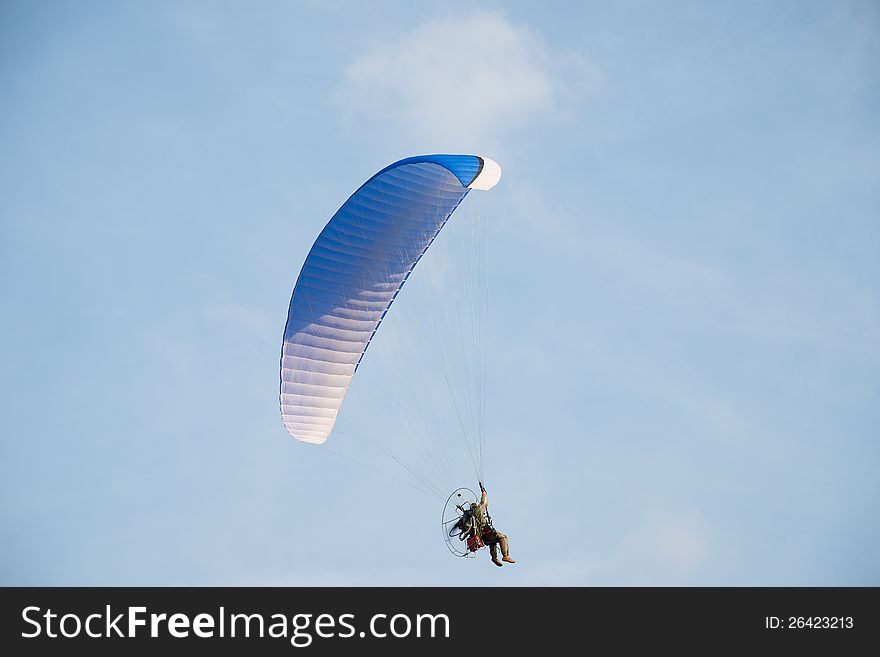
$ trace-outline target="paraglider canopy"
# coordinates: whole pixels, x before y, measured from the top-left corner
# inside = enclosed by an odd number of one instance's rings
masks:
[[[283,422],[289,433],[299,441],[322,444],[331,433],[350,383],[377,329],[406,280],[452,214],[471,189],[490,190],[501,178],[501,168],[494,160],[474,155],[437,154],[407,158],[385,167],[360,187],[326,224],[306,258],[292,294],[283,339],[280,373],[280,403]]]

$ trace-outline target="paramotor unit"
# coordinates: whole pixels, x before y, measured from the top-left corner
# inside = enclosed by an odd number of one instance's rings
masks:
[[[451,553],[458,557],[474,557],[477,550],[484,546],[477,534],[475,528],[472,505],[477,503],[478,499],[476,494],[468,488],[459,488],[452,493],[447,500],[443,510],[442,523],[444,542]]]

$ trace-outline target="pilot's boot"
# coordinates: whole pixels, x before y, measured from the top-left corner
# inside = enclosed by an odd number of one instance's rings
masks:
[[[502,557],[502,559],[503,561],[509,563],[515,563],[517,562],[508,555],[506,555]]]
[[[492,562],[497,566],[502,567],[503,565],[500,560],[496,557],[492,557]]]

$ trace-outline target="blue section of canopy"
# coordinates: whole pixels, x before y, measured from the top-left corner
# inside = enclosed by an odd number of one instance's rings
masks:
[[[471,155],[429,155],[404,159],[383,169],[358,189],[333,216],[317,239],[307,257],[293,291],[282,345],[280,402],[283,422],[293,437],[306,442],[322,443],[330,434],[349,384],[374,334],[409,274],[468,191],[467,187],[483,167],[481,158]]]
[[[381,175],[387,171],[402,165],[426,162],[438,164],[446,168],[458,178],[463,187],[467,188],[476,177],[484,165],[481,157],[472,155],[433,154],[406,158],[390,165],[376,174],[374,178]]]

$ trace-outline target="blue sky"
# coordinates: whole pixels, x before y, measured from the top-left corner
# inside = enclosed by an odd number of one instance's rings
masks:
[[[0,9],[0,221],[3,277],[0,583],[40,585],[445,585],[880,585],[880,125],[880,11],[871,2],[483,3],[166,2],[5,2]],[[488,483],[495,523],[509,535],[517,565],[496,570],[486,559],[453,560],[438,539],[438,502],[286,435],[277,408],[278,355],[290,291],[312,241],[331,214],[372,173],[400,157],[427,152],[481,153],[500,162],[505,176],[492,193]],[[385,426],[364,385],[353,386],[340,420],[341,441]],[[365,361],[365,378],[394,375]]]

